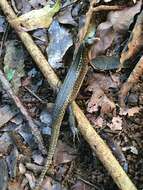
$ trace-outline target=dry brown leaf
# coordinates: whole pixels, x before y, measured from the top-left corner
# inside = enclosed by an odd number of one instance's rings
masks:
[[[121,10],[117,11],[112,11],[108,14],[107,21],[100,24],[97,29],[96,38],[97,36],[100,40],[96,42],[93,46],[91,50],[90,57],[91,60],[95,58],[97,56],[105,53],[105,52],[111,45],[114,39],[115,44],[119,43],[120,38],[121,38],[129,28],[130,25],[133,21],[135,15],[140,11],[142,2],[138,0],[137,4],[132,7],[125,8]]]
[[[99,73],[97,73],[92,75],[89,81],[89,87],[88,85],[87,90],[92,92],[92,95],[88,103],[87,110],[90,113],[98,111],[99,107],[101,107],[101,113],[108,113],[106,114],[113,112],[113,111],[115,108],[115,103],[107,97],[108,91],[111,88],[117,88],[119,84],[119,80],[118,77],[114,77],[114,81],[110,76],[106,76],[105,74]]]
[[[110,124],[108,124],[108,128],[109,126],[111,130],[122,130],[122,118],[119,116],[115,117],[112,118],[112,123]]]
[[[114,31],[119,32],[127,31],[130,25],[133,21],[135,15],[140,12],[141,7],[142,3],[142,0],[141,0],[137,2],[137,4],[131,7],[124,8],[123,10],[115,11],[111,11],[108,16],[108,19],[107,19],[112,25],[114,29]]]
[[[89,186],[82,181],[79,181],[79,180],[75,183],[76,184],[72,186],[71,189],[72,190],[89,190],[90,188],[90,186]]]
[[[137,106],[135,107],[123,109],[121,107],[120,112],[119,114],[122,115],[128,115],[130,117],[135,115],[133,114],[139,113],[140,109],[141,108]]]
[[[8,190],[23,190],[25,189],[21,187],[20,181],[9,181],[8,186]]]
[[[112,26],[112,24],[111,23],[107,21],[107,22],[102,23],[98,26],[97,31],[96,37],[97,37],[101,40],[96,41],[92,47],[90,52],[90,56],[89,54],[91,60],[95,58],[95,57],[104,53],[106,49],[110,47],[113,41],[114,37],[114,32]]]
[[[50,25],[53,19],[53,16],[59,11],[60,7],[60,0],[57,0],[54,6],[52,7],[51,8],[49,4],[45,6],[45,7],[38,10],[33,10],[27,13],[22,15],[16,19],[13,20],[13,24],[17,25],[17,29],[20,30],[29,31],[40,28],[48,28]]]
[[[75,159],[76,155],[76,153],[75,149],[74,149],[66,144],[60,141],[58,141],[58,143],[55,154],[54,155],[54,164],[57,165],[64,163],[66,163],[70,162]]]
[[[90,122],[97,128],[99,128],[103,126],[103,118],[100,116],[96,118],[93,114],[88,114],[90,115],[86,115]]]

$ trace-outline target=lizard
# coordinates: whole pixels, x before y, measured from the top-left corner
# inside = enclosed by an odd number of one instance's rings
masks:
[[[47,171],[52,163],[52,161],[55,151],[60,131],[60,127],[67,107],[76,97],[78,93],[86,74],[88,70],[88,61],[89,63],[88,54],[89,46],[92,45],[95,38],[93,38],[93,32],[91,32],[89,36],[82,41],[79,46],[75,51],[73,56],[73,60],[63,83],[57,95],[53,110],[52,118],[52,122],[51,127],[52,125],[52,131],[49,148],[48,155],[44,166],[40,176],[34,188],[34,190],[39,190],[45,175]]]

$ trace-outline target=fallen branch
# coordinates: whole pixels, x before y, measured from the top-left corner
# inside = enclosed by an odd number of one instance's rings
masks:
[[[83,113],[75,102],[72,103],[73,110],[79,124],[79,130],[90,145],[111,175],[115,182],[121,190],[137,190],[136,188],[122,168],[118,162],[112,154],[110,150],[105,143],[96,132],[90,124],[89,122]],[[25,32],[21,32],[17,31],[18,34],[21,39],[25,45],[30,54],[35,61],[37,65],[40,69],[43,74],[48,81],[52,88],[57,89],[57,88],[61,82],[60,81],[52,69],[43,55],[39,49],[34,43],[32,39],[29,34]],[[8,20],[14,29],[15,27],[12,23],[12,19],[16,19],[16,16],[6,0],[0,0],[0,5]]]
[[[43,154],[47,154],[45,153],[47,152],[44,146],[41,134],[38,128],[37,129],[37,125],[35,125],[31,117],[28,113],[26,109],[22,104],[20,100],[15,94],[12,90],[11,87],[10,83],[8,81],[1,70],[0,71],[0,81],[4,89],[13,100],[27,121],[31,129],[32,133],[36,138],[34,139],[37,141],[37,145],[38,145],[40,150],[41,150]]]

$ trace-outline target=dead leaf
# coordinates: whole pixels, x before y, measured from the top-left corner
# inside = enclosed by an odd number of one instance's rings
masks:
[[[19,111],[15,111],[17,110],[7,105],[3,106],[5,107],[0,107],[0,127],[1,127],[13,118],[18,112]]]
[[[103,55],[101,54],[105,53],[105,50],[110,47],[113,41],[114,37],[114,32],[112,26],[112,24],[111,23],[107,21],[108,22],[102,23],[97,27],[97,30],[96,37],[100,39],[101,40],[99,40],[96,42],[94,44],[91,49],[89,57],[90,57],[90,61],[91,60],[95,58],[99,55]]]
[[[74,26],[77,26],[77,24],[73,18],[71,14],[72,8],[72,6],[68,6],[67,8],[62,11],[60,11],[60,13],[58,15],[58,21],[62,24],[66,24]]]
[[[108,16],[108,19],[107,20],[111,23],[113,27],[115,32],[121,32],[126,31],[128,30],[130,25],[133,21],[135,15],[140,12],[142,3],[142,0],[141,0],[137,2],[137,4],[131,7],[128,7],[118,11],[111,11]]]
[[[9,171],[9,175],[11,179],[15,178],[17,174],[17,166],[18,158],[19,154],[17,149],[15,146],[11,151],[9,155],[8,155],[6,159],[7,163],[8,171]]]
[[[38,7],[40,6],[46,6],[47,2],[46,0],[29,0],[30,5],[34,8],[37,9],[42,7]]]
[[[3,133],[5,134],[1,135],[0,140],[0,155],[7,155],[9,151],[11,146],[12,146],[12,141],[7,133]]]
[[[128,7],[118,11],[112,11],[108,14],[107,19],[107,21],[100,24],[99,25],[97,28],[97,32],[96,37],[98,37],[101,39],[95,43],[92,48],[90,54],[90,58],[91,60],[95,58],[100,55],[103,55],[107,49],[111,46],[111,45],[114,40],[115,45],[113,46],[119,46],[119,42],[120,44],[122,41],[120,38],[125,35],[125,34],[129,28],[130,25],[133,21],[135,15],[140,12],[142,2],[141,0],[137,2],[137,4],[131,7]],[[111,56],[115,53],[113,51]]]
[[[111,127],[109,128],[114,131],[115,130],[122,130],[122,118],[119,116],[115,117],[112,118],[112,123],[107,125],[109,126],[107,127]]]
[[[59,22],[55,20],[52,24],[49,29],[49,34],[50,42],[46,50],[48,57],[48,61],[53,68],[60,68],[62,65],[62,61],[63,57],[68,49],[73,45],[72,37],[68,30],[61,26],[60,26]]]
[[[6,190],[7,189],[8,181],[8,171],[6,161],[4,159],[0,159],[0,190]]]
[[[89,114],[86,115],[87,117],[93,125],[97,128],[101,128],[103,125],[103,118],[100,116],[96,118],[93,114],[87,115]]]
[[[52,180],[53,182],[52,178],[48,177],[43,181],[42,185],[43,183],[42,188],[42,190],[52,190]]]
[[[54,157],[54,164],[57,165],[64,163],[66,163],[70,162],[75,159],[76,155],[76,153],[75,149],[72,148],[66,144],[61,142],[62,141],[58,141],[58,143]]]
[[[140,107],[136,107],[138,106],[130,108],[126,108],[124,109],[120,108],[120,113],[118,114],[123,115],[128,115],[130,117],[135,115],[133,114],[139,113],[140,109]]]
[[[9,181],[8,186],[8,190],[23,190],[25,189],[21,187],[20,180],[16,180],[12,181]]]
[[[35,185],[36,180],[33,174],[31,173],[25,173],[25,175],[29,183],[30,188],[32,189],[36,186]]]
[[[4,59],[4,71],[9,82],[10,81],[16,93],[18,92],[19,88],[21,85],[21,78],[25,75],[24,70],[24,52],[22,47],[20,43],[17,42],[19,41],[14,40],[8,41],[6,47],[6,53]]]
[[[114,102],[107,97],[108,92],[110,88],[117,88],[119,84],[119,80],[118,77],[115,77],[114,80],[109,76],[107,76],[101,73],[97,73],[90,76],[89,85],[87,88],[87,91],[91,91],[92,93],[92,95],[88,103],[87,110],[87,111],[91,113],[93,112],[97,112],[100,106],[101,110],[101,113],[108,113],[106,114],[113,112],[113,111],[115,108],[116,107]]]
[[[45,6],[45,7],[38,10],[33,10],[27,13],[20,16],[16,19],[13,20],[13,22],[16,26],[17,24],[17,29],[20,30],[29,31],[34,30],[40,28],[48,28],[50,25],[53,19],[53,17],[59,10],[61,5],[60,0],[57,0],[54,6],[52,8],[49,4]]]
[[[29,0],[15,0],[14,3],[15,1],[15,6],[17,9],[18,10],[23,14],[32,10],[30,9],[32,8],[29,2]]]
[[[78,181],[80,180],[76,181],[76,182],[71,188],[71,190],[90,190],[90,187],[82,181]]]

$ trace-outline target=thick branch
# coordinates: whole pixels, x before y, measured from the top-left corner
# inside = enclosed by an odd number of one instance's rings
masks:
[[[111,175],[118,187],[123,190],[137,190],[133,183],[131,181],[126,174],[118,162],[112,154],[110,150],[104,142],[96,132],[90,124],[89,122],[83,113],[75,102],[73,102],[72,105],[74,113],[78,121],[79,125],[79,129],[82,134],[86,140],[90,145],[104,165]],[[34,43],[29,34],[25,32],[20,32],[18,31],[17,33],[25,45],[27,49],[33,58],[45,77],[48,81],[51,86],[51,87],[55,89],[60,82],[58,78],[54,72],[41,52]],[[3,11],[7,17],[9,22],[12,26],[14,29],[15,27],[12,23],[12,19],[16,18],[16,16],[9,5],[8,4],[6,0],[0,0],[0,5]]]

